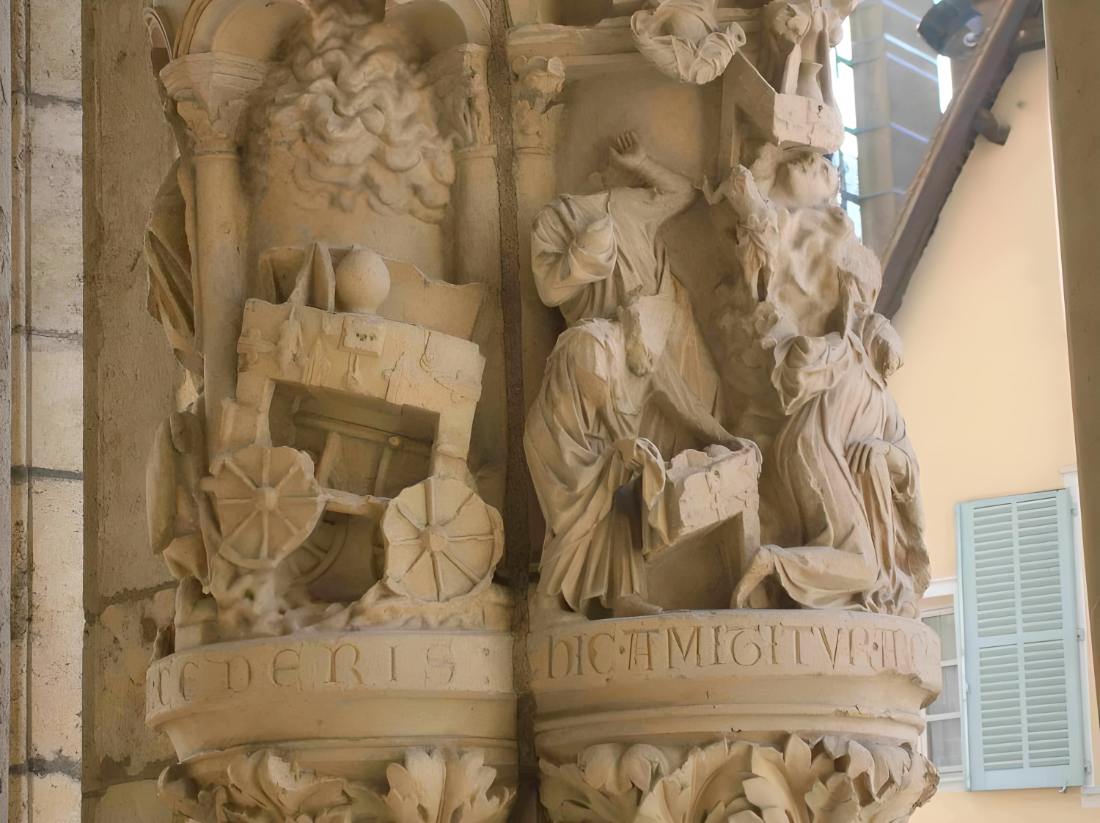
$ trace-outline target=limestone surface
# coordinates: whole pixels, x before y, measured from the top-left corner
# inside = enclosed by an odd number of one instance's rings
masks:
[[[173,623],[160,633],[146,681],[146,722],[168,735],[180,764],[164,771],[159,792],[172,811],[193,821],[500,821],[518,796],[536,795],[553,821],[902,821],[935,790],[935,770],[914,748],[940,680],[935,634],[914,619],[928,577],[917,460],[887,382],[902,362],[899,337],[874,307],[883,274],[836,200],[839,174],[827,159],[843,135],[826,68],[849,4],[840,0],[668,0],[532,10],[477,0],[160,0],[147,14],[159,84],[180,151],[155,200],[145,240],[151,308],[189,386],[155,437],[146,475],[150,542],[177,582]]]

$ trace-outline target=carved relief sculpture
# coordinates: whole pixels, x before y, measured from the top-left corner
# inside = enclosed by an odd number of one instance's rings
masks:
[[[151,310],[179,361],[178,408],[154,435],[146,479],[150,541],[178,582],[174,623],[162,629],[147,677],[147,723],[167,734],[180,761],[160,777],[162,800],[182,819],[210,823],[491,822],[533,817],[535,792],[551,821],[794,823],[899,823],[934,793],[936,770],[918,751],[923,709],[939,693],[937,637],[916,618],[928,577],[917,460],[888,382],[902,361],[898,334],[875,310],[882,270],[836,202],[838,173],[828,160],[843,136],[827,66],[850,3],[833,0],[639,0],[539,6],[509,0],[511,29],[478,0],[161,0],[147,13],[156,75],[180,154],[156,197],[145,240]],[[517,713],[517,693],[530,692],[534,706]]]
[[[480,7],[410,2],[389,21],[384,2],[166,2],[148,15],[169,117],[178,131],[181,156],[157,198],[146,241],[150,270],[150,305],[187,373],[180,407],[158,434],[147,473],[152,544],[179,580],[175,624],[163,633],[149,678],[148,720],[171,737],[182,762],[161,779],[166,802],[196,821],[504,820],[515,780],[515,703],[511,672],[511,594],[492,580],[504,550],[503,520],[471,468],[471,455],[493,454],[493,443],[475,442],[476,419],[500,414],[496,397],[481,405],[486,380],[485,329],[499,329],[499,308],[491,270],[472,283],[447,247],[448,233],[487,237],[452,200],[459,162],[490,144],[485,51],[488,22]],[[424,28],[448,29],[445,41],[424,39]]]
[[[539,591],[544,602],[560,598],[568,608],[581,613],[595,600],[618,616],[657,612],[660,608],[647,600],[643,555],[666,549],[679,535],[670,532],[666,514],[678,487],[669,480],[665,459],[691,450],[703,460],[697,471],[724,478],[718,467],[736,462],[739,472],[754,476],[759,462],[755,447],[730,435],[717,420],[718,376],[697,327],[688,296],[676,279],[657,234],[664,222],[689,207],[697,194],[690,182],[650,160],[633,134],[625,134],[611,148],[612,171],[627,175],[626,183],[595,194],[563,197],[535,218],[532,267],[540,296],[547,305],[560,307],[569,325],[549,358],[542,388],[530,411],[525,430],[526,453],[548,526]],[[716,510],[707,526],[718,525],[721,517]]]
[[[887,381],[901,363],[900,340],[887,319],[874,312],[882,270],[836,201],[839,177],[828,157],[842,137],[826,65],[849,5],[824,2],[715,3],[663,0],[629,12],[630,42],[611,37],[627,18],[613,11],[592,27],[574,26],[568,41],[549,25],[512,32],[513,59],[562,61],[566,107],[557,152],[559,181],[585,179],[580,158],[588,158],[590,194],[559,195],[533,219],[531,275],[542,303],[560,310],[567,326],[551,352],[524,431],[528,462],[546,526],[528,646],[536,705],[535,742],[542,761],[542,803],[553,821],[899,821],[932,796],[936,770],[916,751],[922,708],[939,690],[937,641],[916,618],[928,577],[916,457]],[[683,117],[677,129],[615,100],[615,89],[628,86],[638,98],[648,94],[662,116]],[[689,512],[696,529],[669,531],[670,511]],[[608,145],[609,171],[594,176],[591,162]],[[654,162],[662,147],[684,174]],[[611,121],[633,130],[616,136]]]

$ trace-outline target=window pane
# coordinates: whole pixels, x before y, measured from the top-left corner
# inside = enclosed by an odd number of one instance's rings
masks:
[[[940,639],[941,645],[941,659],[957,659],[954,613],[947,613],[924,618],[924,622],[936,631]]]
[[[942,666],[943,680],[943,690],[935,702],[928,707],[926,711],[928,715],[955,713],[960,711],[960,701],[959,674],[957,665]]]
[[[955,718],[947,720],[929,722],[927,732],[929,746],[930,760],[940,769],[957,769],[962,767],[963,761],[962,750],[961,721]]]

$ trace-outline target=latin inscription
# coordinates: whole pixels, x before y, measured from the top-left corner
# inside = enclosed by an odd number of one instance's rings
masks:
[[[695,671],[707,669],[821,671],[831,672],[896,670],[910,673],[924,668],[934,652],[925,634],[918,629],[781,623],[744,625],[680,622],[651,627],[610,626],[602,632],[594,624],[585,630],[562,631],[537,637],[534,649],[540,674],[552,681],[575,677]]]
[[[511,638],[421,634],[420,638],[363,635],[326,642],[240,644],[221,651],[216,648],[197,649],[172,656],[154,664],[147,674],[147,711],[151,714],[206,700],[232,699],[240,695],[262,691],[270,694],[368,689],[511,691]]]

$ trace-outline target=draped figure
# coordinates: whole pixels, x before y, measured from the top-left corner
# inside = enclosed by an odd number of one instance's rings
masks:
[[[856,320],[854,329],[815,338],[792,333],[776,342],[772,381],[788,416],[771,449],[771,466],[764,479],[777,530],[772,536],[780,545],[763,548],[741,582],[737,596],[742,606],[763,578],[772,574],[786,596],[802,606],[818,608],[844,607],[916,617],[919,597],[929,582],[928,558],[923,533],[917,461],[901,415],[887,388],[886,380],[900,366],[900,342],[890,323],[879,314],[866,314]]]
[[[764,448],[764,469],[761,479],[761,516],[765,545],[744,572],[735,595],[735,606],[775,606],[786,602],[814,608],[842,607],[913,616],[928,581],[928,562],[923,530],[916,459],[902,417],[887,388],[887,379],[900,365],[900,341],[888,320],[872,311],[881,283],[881,269],[873,254],[860,244],[845,213],[832,204],[838,182],[834,168],[824,158],[805,150],[784,151],[766,145],[751,170],[741,167],[708,197],[713,204],[726,203],[736,215],[736,245],[741,278],[735,288],[729,328],[729,354],[722,366],[725,383],[748,394],[735,430],[753,438]]]
[[[643,551],[661,538],[659,522],[650,523],[643,513],[663,488],[666,456],[705,444],[739,445],[717,421],[718,376],[698,329],[687,294],[674,275],[657,232],[668,219],[690,207],[697,193],[690,181],[652,162],[629,134],[621,138],[611,155],[616,167],[640,178],[646,186],[615,186],[595,194],[561,197],[536,216],[533,240],[533,270],[540,297],[547,305],[559,307],[569,324],[549,357],[543,384],[528,414],[524,438],[526,455],[547,526],[538,592],[547,605],[555,601],[575,612],[589,612],[596,602],[620,615],[654,612],[657,608],[647,603]]]

